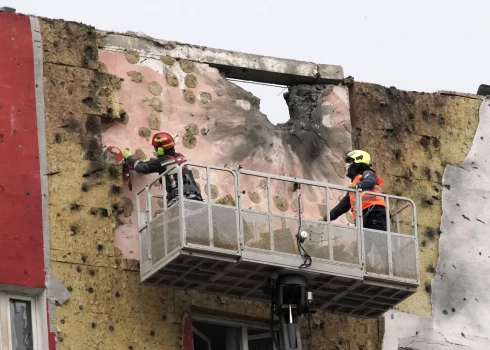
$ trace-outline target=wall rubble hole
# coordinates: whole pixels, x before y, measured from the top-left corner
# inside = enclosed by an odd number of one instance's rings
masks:
[[[282,86],[256,83],[232,79],[228,79],[233,83],[244,89],[252,94],[260,100],[260,111],[267,116],[270,122],[275,125],[285,123],[290,119],[289,110],[287,105],[284,99],[283,94],[288,91],[287,86]]]

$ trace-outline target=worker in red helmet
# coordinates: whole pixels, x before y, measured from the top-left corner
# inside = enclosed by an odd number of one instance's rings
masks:
[[[162,174],[167,170],[169,166],[180,165],[188,160],[183,155],[175,151],[175,143],[174,139],[169,133],[163,132],[157,132],[152,139],[152,144],[156,158],[152,158],[148,161],[140,161],[135,158],[127,148],[122,154],[127,163],[133,167],[135,171],[145,174],[152,173]],[[201,192],[194,179],[192,172],[184,165],[182,169],[183,183],[183,190],[184,196],[188,199],[203,201]],[[166,189],[167,193],[167,202],[169,206],[178,201],[178,187],[177,174],[165,176]]]

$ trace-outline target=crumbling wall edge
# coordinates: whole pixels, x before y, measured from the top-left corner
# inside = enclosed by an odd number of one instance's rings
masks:
[[[142,56],[154,58],[161,56],[169,56],[178,60],[182,59],[207,64],[220,70],[229,78],[284,85],[307,84],[333,84],[342,82],[345,77],[341,66],[295,60],[276,57],[264,56],[228,50],[212,48],[170,41],[159,40],[140,33],[121,33],[97,30],[97,34],[99,38],[99,47],[105,50],[117,52],[136,51]]]
[[[41,317],[48,322],[41,322],[42,336],[42,346],[46,349],[55,350],[56,346],[54,342],[50,342],[51,332],[56,329],[55,308],[55,302],[49,300],[50,274],[50,243],[49,220],[49,197],[48,174],[45,123],[44,93],[43,80],[43,52],[41,31],[39,22],[36,17],[29,16],[31,28],[33,45],[34,67],[34,75],[36,108],[37,130],[38,134],[39,164],[41,191],[42,222],[45,280],[47,291],[42,293],[39,297],[43,298],[41,307],[42,313]]]

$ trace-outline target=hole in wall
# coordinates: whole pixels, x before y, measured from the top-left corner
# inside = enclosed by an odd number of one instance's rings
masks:
[[[229,81],[237,85],[251,93],[256,97],[260,99],[260,111],[267,116],[270,122],[275,125],[285,123],[290,119],[289,110],[285,100],[282,94],[288,91],[287,86],[274,85],[251,82],[227,78]]]

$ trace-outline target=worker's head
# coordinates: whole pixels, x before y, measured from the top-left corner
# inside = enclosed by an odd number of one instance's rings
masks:
[[[346,163],[349,164],[355,163],[358,164],[365,164],[369,166],[371,166],[371,159],[370,155],[366,152],[362,150],[355,150],[348,152],[345,158]]]
[[[370,154],[362,150],[354,150],[347,153],[345,158],[347,171],[347,176],[351,178],[355,177],[359,173],[368,169],[370,169],[371,165],[371,159]]]
[[[173,153],[171,152],[174,148],[175,144],[173,137],[168,133],[164,132],[159,132],[154,135],[152,139],[152,145],[154,146],[156,155],[158,156],[162,156],[166,153]]]

